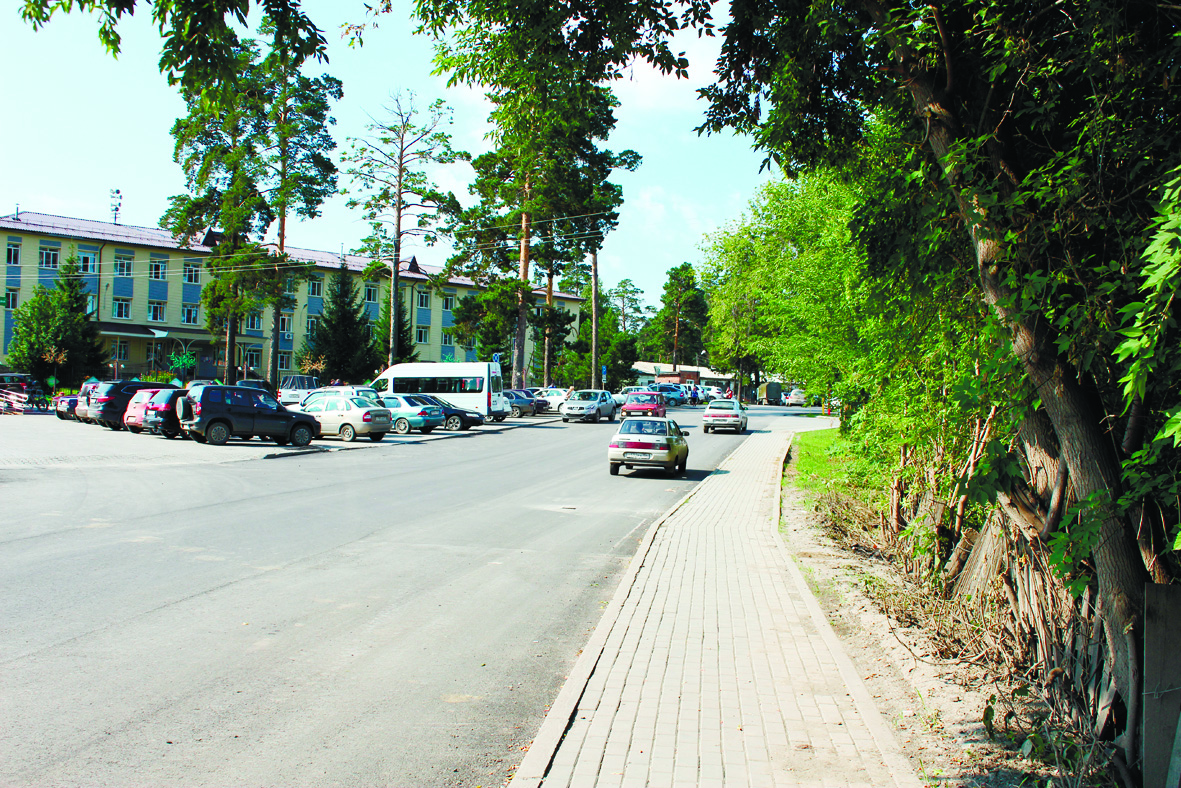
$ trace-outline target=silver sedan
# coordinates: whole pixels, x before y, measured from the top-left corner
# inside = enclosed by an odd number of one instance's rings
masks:
[[[618,475],[621,466],[631,469],[635,467],[662,467],[670,476],[676,473],[685,474],[689,450],[686,438],[678,423],[668,418],[643,417],[624,419],[616,435],[611,440],[607,449],[610,475]]]

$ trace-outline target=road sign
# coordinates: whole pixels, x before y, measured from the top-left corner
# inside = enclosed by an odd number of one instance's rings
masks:
[[[492,359],[492,363],[500,364],[501,360],[501,353],[494,353]]]
[[[604,381],[607,373],[607,367],[604,365],[602,365],[601,370],[602,377]]]

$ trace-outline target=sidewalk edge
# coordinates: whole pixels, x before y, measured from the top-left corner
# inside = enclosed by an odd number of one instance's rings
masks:
[[[505,788],[536,788],[541,785],[605,648],[606,642],[646,560],[657,533],[663,524],[714,477],[716,470],[694,487],[652,523],[610,602],[544,719],[525,756]],[[722,468],[727,460],[744,445],[744,440],[719,463],[717,469]]]
[[[888,728],[852,660],[846,653],[840,641],[785,542],[781,531],[783,479],[781,475],[776,486],[774,526],[778,548],[784,555],[788,569],[821,636],[833,657],[839,672],[883,759],[890,771],[896,788],[922,788],[922,784],[910,761],[902,751],[892,731]],[[792,434],[780,457],[780,469],[785,463],[796,433]]]

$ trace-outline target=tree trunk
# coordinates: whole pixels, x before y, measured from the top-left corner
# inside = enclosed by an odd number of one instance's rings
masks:
[[[547,273],[546,297],[547,309],[547,321],[544,328],[543,384],[548,387],[552,385],[551,368],[552,344],[554,328],[550,323],[548,318],[552,317],[552,313],[554,297],[553,292],[554,271],[552,264]]]
[[[237,323],[238,317],[236,313],[231,312],[227,316],[226,339],[225,368],[223,379],[226,385],[234,385],[237,381],[236,353],[237,333]]]
[[[525,347],[527,331],[527,316],[530,305],[526,290],[523,288],[519,295],[518,315],[514,346],[513,371],[513,388],[521,389],[526,385],[525,368]],[[523,211],[521,222],[521,235],[519,261],[519,278],[527,286],[529,282],[529,272],[530,214]],[[526,185],[526,201],[528,198],[528,186]]]
[[[1078,499],[1085,502],[1091,495],[1106,496],[1108,503],[1094,510],[1101,521],[1100,537],[1093,553],[1103,606],[1106,641],[1114,657],[1118,688],[1124,697],[1133,690],[1124,631],[1138,623],[1142,608],[1143,586],[1148,577],[1133,533],[1112,509],[1111,503],[1120,496],[1120,466],[1113,441],[1105,433],[1103,412],[1093,385],[1080,383],[1079,372],[1058,354],[1050,326],[1035,315],[1021,314],[1013,305],[1020,302],[1019,294],[1006,283],[1010,264],[1001,241],[1007,235],[977,199],[961,187],[961,173],[950,151],[964,135],[950,103],[932,86],[932,74],[921,69],[919,60],[895,50],[918,113],[929,120],[927,140],[943,170],[973,244],[984,300],[1009,329],[1013,350],[1042,401],[1053,428]],[[1011,163],[998,159],[993,164],[998,178],[1007,178]]]
[[[592,323],[591,334],[591,344],[592,388],[599,389],[603,388],[598,353],[599,315],[598,292],[599,287],[597,265],[597,251],[593,251],[591,257],[591,319]]]

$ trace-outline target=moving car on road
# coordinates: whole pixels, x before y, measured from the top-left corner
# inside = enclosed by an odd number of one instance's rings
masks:
[[[637,417],[623,420],[616,435],[611,440],[607,449],[610,475],[618,475],[621,465],[629,469],[636,467],[661,467],[670,475],[678,472],[683,475],[686,471],[689,449],[683,430],[675,421],[667,418]]]
[[[787,406],[798,406],[803,407],[807,405],[807,396],[803,389],[797,388],[791,390],[784,403]]]
[[[640,391],[629,394],[621,409],[621,417],[626,418],[632,416],[656,416],[663,417],[667,415],[662,394],[658,392]]]
[[[732,429],[737,433],[745,432],[748,425],[748,416],[746,408],[739,401],[728,399],[710,401],[703,412],[703,432],[715,431],[719,428]]]
[[[560,409],[563,422],[567,422],[571,420],[598,422],[600,418],[606,418],[610,421],[615,420],[616,405],[610,392],[603,390],[586,389],[573,392]]]

